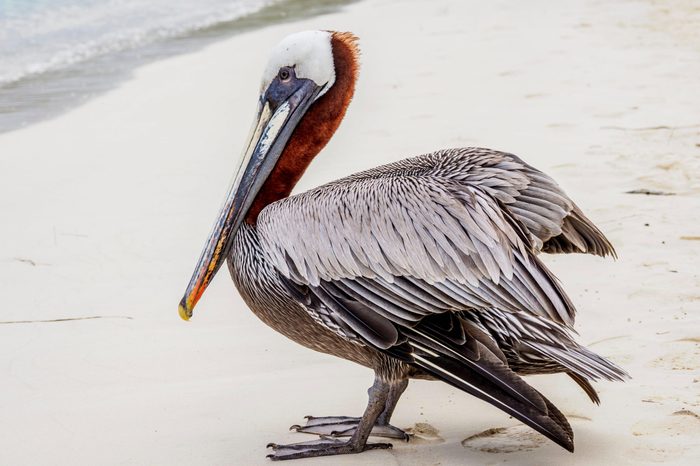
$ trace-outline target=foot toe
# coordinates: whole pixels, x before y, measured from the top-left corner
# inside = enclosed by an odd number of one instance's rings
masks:
[[[273,449],[273,453],[267,455],[267,458],[276,461],[293,459],[356,453],[368,450],[381,449],[389,449],[393,446],[388,443],[365,444],[364,446],[358,446],[349,441],[341,441],[337,439],[325,438],[320,440],[286,445],[279,445],[271,443]]]
[[[315,434],[315,435],[335,437],[347,437],[352,436],[360,420],[358,417],[340,416],[327,416],[323,417],[305,416],[307,423],[302,426],[296,424],[290,427],[291,430],[301,433]],[[406,432],[391,425],[378,424],[374,426],[371,435],[376,437],[380,437],[396,439],[407,441],[411,438]]]

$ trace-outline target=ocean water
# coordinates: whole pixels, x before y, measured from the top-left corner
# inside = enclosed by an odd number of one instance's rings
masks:
[[[157,58],[192,50],[215,40],[238,32],[272,23],[328,12],[347,2],[340,0],[0,0],[0,132],[14,129],[57,114],[111,87],[120,79],[125,78],[133,67]]]

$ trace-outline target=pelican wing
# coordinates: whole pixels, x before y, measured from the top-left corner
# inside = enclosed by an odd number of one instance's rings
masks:
[[[410,277],[449,288],[461,301],[475,308],[495,307],[542,316],[567,325],[573,323],[574,307],[551,274],[535,256],[540,249],[563,251],[613,251],[607,241],[552,180],[512,155],[478,148],[440,151],[376,168],[271,204],[262,211],[258,220],[258,230],[266,250],[281,274],[298,283],[317,286],[321,283],[361,277],[393,283],[396,277]]]
[[[573,205],[553,182],[512,155],[480,149],[460,149],[430,154],[380,167],[271,204],[260,213],[257,230],[266,254],[292,288],[300,286],[301,294],[314,294],[314,301],[306,306],[319,323],[340,334],[386,349],[398,342],[401,329],[416,328],[427,316],[458,312],[503,341],[512,351],[547,358],[588,378],[609,378],[617,369],[574,344],[569,332],[576,311],[557,281],[537,257],[536,239],[552,241],[541,229],[526,226],[521,213],[511,210],[512,205],[526,206],[526,199],[558,199],[558,206]],[[550,219],[565,218],[565,208],[550,207],[548,211],[522,207],[521,212],[536,211]],[[558,351],[571,345],[576,350]]]

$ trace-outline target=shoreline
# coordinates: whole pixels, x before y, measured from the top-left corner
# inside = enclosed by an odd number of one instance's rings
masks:
[[[335,12],[358,0],[288,0],[265,6],[258,10],[240,17],[135,47],[96,56],[61,68],[23,77],[8,83],[0,83],[0,134],[23,128],[42,121],[58,117],[62,114],[82,105],[103,94],[117,88],[123,83],[133,78],[133,72],[139,68],[162,60],[196,52],[208,46],[246,32],[280,24],[302,20]]]
[[[310,440],[314,437],[286,431],[306,415],[358,415],[364,409],[372,372],[354,364],[302,348],[266,327],[247,309],[224,270],[215,277],[191,322],[181,322],[175,310],[234,170],[255,109],[260,76],[272,46],[289,33],[306,29],[350,30],[359,35],[362,65],[355,97],[338,132],[301,180],[296,192],[381,164],[446,147],[482,146],[511,152],[553,177],[617,248],[618,261],[582,255],[541,256],[576,305],[578,341],[626,369],[634,379],[625,383],[596,383],[603,404],[596,406],[564,374],[526,378],[568,417],[575,433],[576,453],[570,454],[494,408],[440,382],[412,381],[398,406],[391,424],[423,432],[408,443],[394,442],[394,449],[333,458],[333,464],[485,464],[580,465],[697,464],[700,460],[700,400],[700,288],[698,226],[693,220],[700,207],[700,102],[695,78],[700,75],[700,11],[688,0],[675,4],[673,13],[647,0],[629,0],[604,7],[596,0],[555,3],[523,4],[450,0],[438,3],[379,1],[354,3],[332,14],[250,30],[192,52],[139,67],[117,86],[60,116],[0,135],[0,211],[5,219],[0,247],[0,283],[4,285],[3,321],[37,321],[102,315],[128,318],[0,325],[3,384],[0,464],[166,464],[170,465],[267,464],[265,444]],[[642,189],[674,192],[672,196],[627,194]],[[324,464],[324,460],[299,461],[293,464]],[[494,428],[475,443],[472,436]]]

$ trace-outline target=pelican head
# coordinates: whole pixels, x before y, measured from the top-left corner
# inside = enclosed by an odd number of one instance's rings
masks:
[[[288,36],[274,48],[263,74],[256,117],[238,169],[179,307],[179,314],[185,321],[190,319],[195,305],[227,256],[233,238],[244,221],[254,224],[260,211],[269,203],[287,196],[313,158],[323,148],[337,128],[352,97],[358,67],[357,62],[358,52],[353,34],[328,31],[305,31]]]

